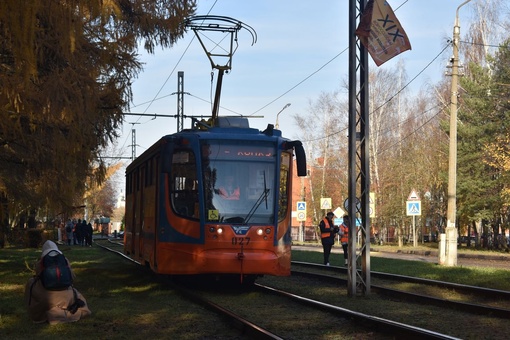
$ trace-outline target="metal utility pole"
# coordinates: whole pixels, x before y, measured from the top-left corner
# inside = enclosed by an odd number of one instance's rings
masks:
[[[457,163],[457,126],[458,94],[459,58],[460,26],[459,21],[459,9],[472,0],[466,0],[457,8],[453,34],[453,46],[451,91],[450,116],[449,163],[448,181],[447,220],[446,233],[441,235],[439,257],[438,261],[440,265],[453,266],[457,266],[457,240],[456,217],[456,185]]]
[[[348,284],[348,294],[352,296],[370,294],[370,200],[369,193],[370,189],[369,170],[369,114],[368,65],[368,53],[355,34],[357,23],[366,6],[367,0],[350,0],[349,5],[349,127],[348,146],[349,152],[348,179],[348,204],[347,208],[350,219],[349,233]],[[358,233],[361,238],[361,245],[359,251],[356,249]],[[360,221],[359,230],[356,224],[358,219]],[[358,265],[362,267],[358,272]],[[356,85],[359,78],[359,86]]]
[[[134,161],[136,157],[136,131],[133,127],[132,132],[132,158],[131,156],[132,161]]]
[[[184,127],[184,72],[179,70],[178,74],[177,87],[177,132],[183,131]]]
[[[132,136],[132,145],[131,143],[132,151],[131,160],[134,161],[136,157],[136,130],[134,129],[134,125],[139,124],[141,123],[134,122],[132,123],[128,123],[132,125],[132,132],[131,130]]]

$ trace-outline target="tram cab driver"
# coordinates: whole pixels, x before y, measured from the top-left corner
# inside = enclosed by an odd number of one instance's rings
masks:
[[[225,185],[220,187],[218,191],[220,197],[226,200],[239,200],[240,198],[240,189],[239,187],[236,183],[235,185],[234,176],[228,174],[225,178]]]

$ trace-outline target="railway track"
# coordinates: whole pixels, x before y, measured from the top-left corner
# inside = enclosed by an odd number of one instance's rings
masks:
[[[215,303],[195,293],[181,285],[177,284],[172,281],[166,281],[171,287],[176,290],[189,299],[222,316],[236,328],[240,330],[243,335],[259,339],[284,339],[279,336],[235,314]],[[103,249],[113,253],[139,265],[141,264],[122,253],[123,244],[120,242],[109,240],[101,240],[96,240],[95,245],[96,245]]]
[[[506,319],[510,318],[510,291],[500,290],[447,282],[400,275],[377,272],[371,272],[372,283],[371,288],[372,292],[394,298],[403,299],[414,302],[439,306],[480,315],[487,315]],[[293,262],[293,275],[316,277],[327,280],[332,280],[335,284],[347,285],[347,278],[325,276],[320,274],[295,270],[296,266],[331,273],[338,273],[347,274],[347,269],[342,267],[328,267],[311,263],[301,262]],[[390,287],[401,286],[402,282],[413,284],[411,285],[405,285],[405,288],[397,289]],[[449,299],[441,297],[446,295],[453,297]]]
[[[328,332],[340,337],[353,337],[359,339],[369,338],[390,339],[398,338],[429,339],[456,339],[448,335],[407,324],[386,319],[362,313],[312,299],[265,285],[255,284],[254,289],[248,292],[243,290],[241,295],[239,290],[218,286],[214,288],[200,286],[189,290],[189,284],[183,285],[170,280],[171,288],[178,291],[192,301],[201,305],[221,315],[245,336],[262,339],[309,338],[319,335],[323,329],[319,327],[315,328],[305,324],[295,324],[292,331],[288,329],[288,323],[295,319],[300,320],[306,320],[312,325],[316,324],[310,319],[310,315],[316,315],[317,323],[327,321],[333,325]],[[110,241],[101,241],[95,243],[100,247],[119,255],[124,256],[119,249],[121,244]],[[268,315],[260,315],[265,309]],[[282,317],[281,323],[275,315]],[[252,294],[257,294],[257,298],[253,298]],[[312,333],[305,333],[308,329]],[[274,300],[277,295],[279,300]],[[257,309],[257,313],[252,312]],[[302,330],[298,329],[304,326]]]

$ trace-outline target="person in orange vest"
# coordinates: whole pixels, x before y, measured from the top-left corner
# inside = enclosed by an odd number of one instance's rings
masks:
[[[321,234],[321,240],[323,247],[324,261],[324,265],[329,266],[329,259],[332,247],[333,246],[336,232],[338,232],[338,228],[335,228],[333,222],[334,212],[328,212],[319,225],[320,230]]]
[[[340,226],[339,228],[340,242],[341,242],[344,254],[344,261],[345,265],[348,265],[348,251],[349,231],[349,219],[348,215],[344,215],[343,218],[343,222]]]

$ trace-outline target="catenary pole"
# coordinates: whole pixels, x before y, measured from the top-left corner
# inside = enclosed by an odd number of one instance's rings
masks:
[[[348,132],[348,203],[346,207],[350,218],[349,233],[348,268],[348,296],[370,295],[370,231],[369,208],[369,121],[368,102],[369,98],[368,81],[368,53],[355,34],[357,23],[367,4],[367,0],[350,0],[349,5],[349,116]],[[360,243],[358,251],[358,235]]]

